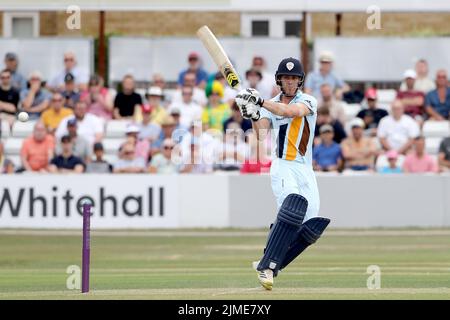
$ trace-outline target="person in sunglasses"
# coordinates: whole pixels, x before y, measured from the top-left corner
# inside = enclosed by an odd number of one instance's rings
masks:
[[[69,108],[64,107],[64,97],[59,93],[54,93],[50,101],[50,105],[48,109],[43,112],[41,116],[41,119],[49,133],[54,134],[60,123],[64,118],[73,114],[73,110]]]
[[[172,157],[175,146],[175,142],[170,138],[165,138],[161,146],[161,152],[153,156],[148,169],[148,172],[152,173],[169,174],[178,173],[178,168],[177,164],[173,161]]]

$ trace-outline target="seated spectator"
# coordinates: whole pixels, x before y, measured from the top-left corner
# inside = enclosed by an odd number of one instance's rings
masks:
[[[5,69],[0,72],[0,119],[8,121],[10,125],[14,122],[17,109],[19,101],[19,93],[16,89],[12,87],[11,83],[11,71]]]
[[[244,141],[244,133],[240,127],[240,124],[233,122],[229,124],[225,134],[224,142],[219,149],[216,169],[226,171],[236,171],[240,170],[249,152],[247,144]]]
[[[380,140],[381,146],[385,151],[394,150],[401,154],[406,154],[412,146],[413,139],[420,135],[420,131],[419,126],[413,118],[404,114],[404,107],[400,100],[394,100],[391,105],[391,115],[383,118],[380,122],[377,135]]]
[[[440,169],[445,172],[450,171],[450,137],[447,137],[442,140],[439,147],[438,162],[439,160]]]
[[[449,120],[450,110],[450,87],[448,83],[448,79],[446,70],[441,69],[437,71],[436,78],[436,84],[437,88],[429,92],[426,96],[425,101],[426,111],[432,120],[442,121],[445,120]]]
[[[104,155],[104,148],[102,143],[98,142],[96,143],[95,143],[93,147],[93,151],[95,156],[95,159],[86,164],[86,173],[111,173],[112,171],[112,165],[103,159]]]
[[[73,52],[64,52],[64,69],[49,82],[48,85],[52,90],[59,91],[63,89],[65,82],[66,75],[70,73],[75,79],[75,84],[78,90],[82,91],[87,89],[88,77],[88,73],[81,68],[77,66],[77,63],[75,55]]]
[[[386,157],[388,161],[388,166],[383,166],[385,167],[380,168],[379,173],[386,174],[399,173],[403,173],[402,169],[398,164],[398,158],[399,156],[396,150],[391,150],[387,152],[386,153]]]
[[[55,142],[53,136],[47,133],[45,126],[42,122],[37,122],[34,127],[32,136],[25,139],[22,145],[21,152],[20,154],[23,167],[21,171],[47,172],[49,161],[53,158],[55,146]]]
[[[173,151],[175,147],[175,142],[169,138],[165,138],[162,144],[160,152],[153,156],[149,167],[148,172],[152,173],[167,174],[178,173],[178,165],[173,161],[172,156]]]
[[[404,77],[406,86],[405,90],[400,90],[397,94],[397,99],[403,103],[405,110],[405,114],[406,114],[414,118],[415,120],[420,122],[423,121],[424,113],[424,102],[425,96],[423,92],[414,89],[414,85],[416,78],[416,72],[413,70],[408,70],[404,73]]]
[[[181,110],[176,107],[174,107],[169,110],[169,113],[172,118],[173,116],[173,118],[175,122],[175,130],[181,130],[183,133],[187,131],[189,127],[189,125],[187,126],[181,123]],[[177,144],[180,141],[176,141]]]
[[[140,132],[140,130],[138,126],[134,124],[129,124],[126,129],[126,142],[124,143],[131,143],[134,145],[136,152],[136,157],[139,158],[143,158],[146,163],[150,155],[150,144],[148,140],[144,139],[139,139],[138,136]]]
[[[367,107],[362,110],[358,112],[357,117],[362,119],[364,121],[367,135],[372,137],[376,137],[377,133],[377,129],[382,118],[388,115],[388,112],[385,110],[377,107],[377,92],[375,88],[371,88],[366,91],[365,96],[367,103]]]
[[[43,112],[41,116],[41,120],[44,124],[46,128],[49,133],[54,134],[54,133],[58,127],[60,122],[65,118],[73,114],[73,110],[69,108],[63,106],[64,101],[63,96],[59,93],[54,93],[50,101],[49,108]]]
[[[159,87],[162,91],[163,95],[163,100],[162,98],[161,104],[165,107],[167,107],[171,102],[171,95],[168,95],[164,94],[166,87],[166,82],[162,74],[157,73],[152,76],[151,86]]]
[[[37,71],[35,71],[30,74],[28,84],[28,88],[21,91],[20,94],[20,100],[22,104],[23,111],[28,112],[30,120],[34,120],[38,119],[43,111],[47,109],[49,102],[51,98],[51,94],[44,88],[44,82],[41,73]]]
[[[329,83],[323,83],[320,87],[320,97],[318,105],[318,108],[325,107],[329,109],[331,118],[334,120],[338,120],[341,124],[344,124],[346,120],[346,117],[342,101],[337,100],[333,94],[333,91]]]
[[[81,93],[80,99],[86,101],[88,105],[88,111],[89,113],[97,116],[105,121],[112,119],[113,109],[113,101],[108,89],[104,87],[104,83],[103,78],[98,75],[94,75],[90,77],[88,89]]]
[[[316,123],[315,134],[315,138],[319,137],[320,130],[321,126],[325,125],[326,124],[330,125],[333,127],[334,135],[333,139],[336,143],[340,144],[342,140],[346,138],[348,136],[347,135],[342,124],[337,120],[333,120],[330,115],[330,112],[328,108],[319,108],[317,112],[318,114]],[[315,139],[315,145],[319,139]]]
[[[252,129],[252,125],[251,120],[243,118],[238,106],[237,105],[235,101],[233,99],[233,102],[231,106],[231,116],[227,119],[225,120],[223,125],[224,127],[224,131],[226,131],[231,123],[238,123],[243,132],[246,133],[248,129]]]
[[[266,145],[264,140],[258,140],[255,133],[247,133],[248,143],[250,147],[250,153],[241,168],[240,173],[245,174],[252,174],[269,173],[271,164],[270,149]]]
[[[73,118],[67,121],[67,134],[71,139],[71,144],[73,147],[73,155],[81,159],[85,164],[91,162],[92,153],[91,144],[83,137],[78,135],[77,119]],[[56,153],[58,154],[62,153],[62,145],[60,142],[56,147]]]
[[[207,104],[207,99],[205,94],[205,90],[200,88],[196,86],[196,76],[195,72],[186,72],[183,77],[184,81],[183,82],[175,92],[173,93],[172,98],[172,103],[177,102],[179,102],[183,100],[181,87],[191,87],[193,91],[193,93],[192,100],[196,103],[203,107]]]
[[[134,79],[132,75],[125,75],[122,81],[122,90],[116,96],[114,102],[114,119],[127,119],[131,120],[135,115],[136,108],[140,107],[142,104],[142,96],[135,92],[135,84]]]
[[[0,168],[0,173],[7,174],[14,174],[15,172],[15,166],[13,162],[9,159],[5,159],[2,166]]]
[[[375,161],[375,157],[377,154],[377,148],[372,138],[364,136],[364,121],[359,118],[355,118],[350,122],[351,131],[351,135],[344,140],[341,145],[346,168],[355,171],[364,171],[373,169]]]
[[[169,112],[177,108],[180,112],[180,123],[185,127],[189,127],[192,122],[201,120],[202,114],[202,107],[198,103],[193,100],[193,88],[189,86],[181,86],[182,100],[180,101],[176,100],[170,104],[169,108]]]
[[[244,85],[244,87],[249,88],[253,88],[257,90],[258,86],[262,79],[262,74],[258,69],[254,69],[252,68],[248,70],[247,70],[245,74],[245,77],[246,81]]]
[[[190,147],[189,152],[183,164],[180,166],[179,171],[181,173],[186,173],[199,174],[210,173],[214,170],[211,164],[205,162],[202,155],[202,151],[200,146],[200,142],[197,138],[193,138],[190,142]]]
[[[257,89],[263,99],[270,99],[275,96],[279,93],[279,89],[275,82],[275,75],[267,71],[267,67],[266,60],[261,56],[253,56],[251,68],[261,73],[262,77],[255,89]]]
[[[332,71],[334,59],[332,52],[325,51],[320,54],[319,60],[320,66],[318,71],[314,71],[308,74],[305,81],[305,93],[311,94],[315,97],[320,97],[320,86],[324,83],[328,83],[331,87],[332,90],[336,95],[338,99],[341,99],[343,93],[349,91],[349,86],[341,79],[336,76]]]
[[[157,87],[151,87],[147,90],[146,97],[147,101],[152,111],[151,114],[151,122],[156,123],[154,124],[160,125],[166,116],[168,115],[166,109],[162,104],[163,94],[161,88]]]
[[[320,137],[321,143],[313,147],[313,166],[315,171],[325,171],[323,172],[338,171],[342,166],[342,154],[340,145],[333,141],[334,131],[332,125],[326,124],[320,127]]]
[[[75,80],[74,76],[70,73],[67,73],[64,79],[64,86],[61,92],[61,93],[64,98],[64,105],[65,107],[73,109],[75,105],[75,103],[79,101],[80,99],[80,92],[75,84]]]
[[[178,83],[179,87],[184,85],[184,77],[187,72],[191,72],[195,74],[196,76],[196,81],[195,86],[201,87],[203,88],[208,80],[208,74],[205,70],[201,68],[201,62],[199,54],[195,52],[191,52],[188,57],[188,68],[179,73],[178,79]]]
[[[49,168],[49,172],[54,173],[82,173],[84,170],[84,164],[81,158],[77,157],[73,154],[73,147],[70,135],[66,135],[61,138],[61,144],[62,148],[61,153],[53,158],[50,163]]]
[[[403,168],[404,172],[409,173],[438,173],[438,165],[434,158],[425,152],[425,137],[419,136],[414,139],[413,148],[412,152],[407,155],[403,164]]]
[[[68,134],[67,127],[67,122],[72,119],[76,119],[77,123],[77,134],[82,137],[86,139],[89,143],[91,145],[96,142],[100,142],[103,137],[103,133],[104,129],[101,120],[97,116],[87,113],[87,106],[86,102],[79,100],[75,105],[74,114],[63,119],[60,123],[55,133],[56,138],[59,139],[64,135]]]
[[[161,124],[161,128],[160,133],[157,139],[152,143],[151,148],[151,154],[153,155],[159,152],[162,144],[165,139],[168,138],[172,139],[175,130],[177,125],[175,120],[172,116],[168,115],[167,115]]]
[[[26,89],[27,87],[27,81],[25,77],[20,73],[18,71],[18,66],[19,62],[18,57],[15,53],[11,52],[7,52],[9,53],[6,53],[4,61],[5,65],[5,69],[9,70],[11,74],[11,85],[16,91],[21,92],[21,91]]]
[[[428,77],[428,64],[425,59],[421,59],[416,62],[415,69],[416,77],[413,89],[421,92],[425,95],[432,90],[436,89],[436,85],[434,81]],[[406,91],[407,85],[405,81],[403,81],[400,87],[400,91]]]
[[[130,142],[126,142],[122,147],[120,153],[120,158],[113,166],[113,173],[141,173],[145,172],[146,166],[146,161],[141,157],[136,157],[136,149],[134,144]]]
[[[224,89],[221,83],[217,81],[213,81],[208,84],[205,89],[206,96],[208,97],[208,103],[202,114],[202,121],[206,128],[216,129],[223,132],[223,124],[226,119],[228,119],[231,114],[230,106],[222,102],[222,99],[224,95]]]
[[[161,132],[161,126],[152,122],[151,123],[152,118],[151,113],[152,113],[152,109],[148,104],[144,104],[141,106],[142,118],[142,122],[139,126],[139,139],[145,139],[151,143],[152,143],[157,140]]]

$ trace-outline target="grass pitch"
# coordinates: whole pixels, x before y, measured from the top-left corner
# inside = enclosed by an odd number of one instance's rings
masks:
[[[91,250],[91,293],[85,294],[66,289],[67,267],[71,265],[81,266],[81,231],[11,230],[0,230],[0,299],[450,299],[450,230],[419,229],[415,230],[331,230],[275,279],[274,291],[268,292],[260,288],[250,262],[258,259],[266,240],[266,230],[206,230],[92,231]],[[378,265],[381,270],[381,289],[369,290],[366,283],[369,276],[366,272],[369,265]]]

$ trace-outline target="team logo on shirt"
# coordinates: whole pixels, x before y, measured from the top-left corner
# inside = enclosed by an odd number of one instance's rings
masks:
[[[286,64],[286,68],[290,71],[293,69],[294,65],[294,63],[292,62],[287,62]]]

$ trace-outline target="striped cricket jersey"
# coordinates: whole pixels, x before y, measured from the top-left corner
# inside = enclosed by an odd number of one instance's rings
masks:
[[[302,103],[306,105],[310,110],[310,114],[304,117],[298,117],[290,118],[278,116],[273,114],[265,108],[260,108],[261,118],[265,118],[270,119],[272,131],[272,143],[273,147],[272,154],[273,158],[278,158],[290,161],[295,161],[312,166],[312,149],[314,136],[314,132],[317,118],[317,101],[313,96],[303,93],[299,90],[296,95],[289,104]],[[271,99],[271,101],[280,102],[281,94],[280,94]]]

